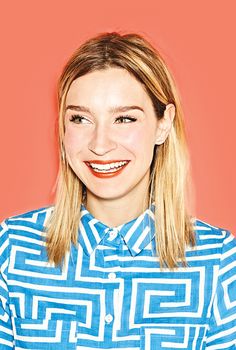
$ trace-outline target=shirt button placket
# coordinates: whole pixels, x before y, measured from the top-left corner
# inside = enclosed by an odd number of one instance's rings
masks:
[[[111,314],[107,314],[105,317],[105,321],[108,325],[109,324],[113,321],[113,316]]]
[[[111,283],[108,283],[106,293],[106,313],[104,316],[104,321],[109,330],[107,334],[109,338],[111,336],[110,332],[114,321],[114,307],[113,302],[114,298],[114,294],[117,289],[116,278],[117,280],[117,274],[109,269],[116,269],[119,265],[119,261],[117,257],[120,243],[119,229],[115,228],[108,228],[106,231],[107,234],[104,242],[108,247],[107,253],[105,250],[105,260],[107,256],[116,257],[110,261],[108,258],[108,267],[107,265],[108,270],[106,273],[106,277],[104,276]]]
[[[117,235],[118,233],[118,230],[116,229],[111,229],[109,233],[109,236],[112,241]]]
[[[111,324],[111,322],[112,322],[114,318],[112,314],[108,313],[110,314],[108,314],[105,316],[105,320],[106,324]],[[108,279],[111,281],[115,281],[116,277],[117,277],[115,272],[110,272],[108,275]],[[108,311],[107,309],[108,312],[112,310],[110,310]],[[110,297],[109,299],[111,299]],[[113,291],[114,293],[114,290]]]
[[[108,275],[108,279],[111,280],[115,280],[116,278],[116,273],[112,272],[111,271]]]

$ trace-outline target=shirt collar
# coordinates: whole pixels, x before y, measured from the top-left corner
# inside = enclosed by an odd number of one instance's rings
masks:
[[[87,255],[91,255],[91,254],[109,230],[114,229],[118,230],[120,235],[122,236],[132,256],[139,254],[151,241],[155,234],[155,202],[153,202],[152,205],[136,218],[124,224],[111,228],[95,218],[92,214],[88,211],[83,203],[81,205],[81,218],[79,226],[79,242],[82,247],[84,251]]]

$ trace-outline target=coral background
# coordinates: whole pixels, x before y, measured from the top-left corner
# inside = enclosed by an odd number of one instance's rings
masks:
[[[1,85],[1,126],[0,149],[1,164],[0,195],[0,219],[53,203],[53,189],[56,180],[58,163],[56,150],[55,125],[57,116],[56,99],[56,82],[63,66],[68,58],[79,45],[90,37],[102,32],[111,31],[136,32],[145,36],[162,54],[174,76],[182,99],[192,164],[192,173],[195,186],[195,202],[197,217],[213,225],[228,229],[235,234],[235,180],[236,176],[235,155],[236,122],[235,107],[236,50],[235,46],[236,28],[235,20],[236,4],[235,0],[201,0],[197,1],[181,0],[112,1],[104,0],[97,1],[53,0],[2,1],[0,19],[1,45],[0,67]]]

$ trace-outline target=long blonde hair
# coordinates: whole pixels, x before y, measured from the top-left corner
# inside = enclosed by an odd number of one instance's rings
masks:
[[[48,257],[50,262],[60,266],[63,262],[66,254],[70,249],[72,244],[77,244],[80,215],[80,207],[86,192],[86,188],[70,167],[66,159],[63,141],[65,130],[64,118],[66,97],[72,82],[79,77],[96,70],[102,70],[111,67],[120,67],[125,69],[136,77],[143,86],[151,99],[158,119],[162,119],[166,104],[173,103],[175,107],[175,118],[169,135],[164,143],[154,148],[154,154],[150,169],[149,205],[155,200],[155,209],[156,246],[161,267],[176,268],[180,264],[186,267],[186,259],[185,255],[186,245],[195,246],[195,238],[193,220],[188,207],[188,191],[191,185],[189,156],[186,139],[180,98],[176,86],[169,70],[157,49],[142,36],[135,33],[123,34],[116,32],[102,33],[88,40],[77,49],[66,64],[58,81],[58,105],[59,113],[58,130],[59,154],[60,158],[54,209],[46,224]]]

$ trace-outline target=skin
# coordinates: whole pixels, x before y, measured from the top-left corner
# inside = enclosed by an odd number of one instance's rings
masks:
[[[87,191],[87,197],[86,206],[93,216],[110,227],[114,227],[134,219],[148,207],[148,183],[150,175],[150,169],[155,144],[159,145],[165,141],[171,129],[175,113],[175,108],[173,104],[167,105],[163,118],[158,122],[151,100],[141,84],[127,70],[120,68],[109,68],[105,70],[98,70],[87,74],[73,81],[67,95],[66,106],[76,106],[80,105],[88,107],[91,112],[82,112],[67,108],[65,115],[65,135],[63,141],[67,160],[79,179],[85,184]],[[98,178],[91,173],[84,161],[93,160],[131,160],[118,176],[107,178]],[[110,108],[116,106],[129,106],[131,105],[139,106],[143,111],[137,109],[113,113]],[[79,115],[86,119],[71,120],[71,115]],[[136,117],[136,122],[126,118],[116,119],[122,116]]]

